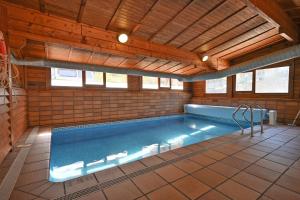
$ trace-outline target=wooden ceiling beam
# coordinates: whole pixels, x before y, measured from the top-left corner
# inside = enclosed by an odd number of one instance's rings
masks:
[[[82,17],[84,12],[87,1],[88,0],[81,0],[81,2],[79,10],[77,17],[77,22],[81,22],[82,21]]]
[[[161,59],[180,62],[184,63],[201,64],[202,62],[198,55],[195,53],[160,44],[156,44],[151,42],[139,39],[131,36],[126,44],[122,44],[117,41],[117,33],[98,28],[93,27],[59,17],[48,16],[48,15],[29,9],[22,8],[8,3],[4,3],[8,10],[8,14],[9,18],[8,22],[9,30],[9,34],[18,37],[23,37],[35,41],[57,44],[62,44],[82,49],[119,56],[130,57],[154,57],[158,59]]]
[[[247,5],[248,6],[254,10],[262,17],[269,22],[275,27],[279,28],[280,35],[281,35],[286,39],[291,42],[295,42],[296,44],[299,40],[298,26],[297,28],[297,26],[287,14],[280,6],[275,0],[244,0]]]

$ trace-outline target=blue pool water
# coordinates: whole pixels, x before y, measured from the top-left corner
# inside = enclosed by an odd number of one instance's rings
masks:
[[[234,132],[240,129],[232,122],[223,122],[219,118],[218,120],[202,118],[194,115],[177,115],[157,118],[150,118],[142,120],[134,120],[122,122],[102,124],[90,125],[79,127],[71,127],[54,129],[52,132],[50,165],[50,176],[49,180],[53,182],[60,182],[99,171],[143,158],[163,152],[209,139]]]

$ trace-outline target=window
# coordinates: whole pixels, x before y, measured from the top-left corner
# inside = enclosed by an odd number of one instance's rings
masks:
[[[160,87],[163,88],[170,88],[170,78],[160,78]]]
[[[206,93],[214,94],[223,93],[227,93],[227,77],[222,78],[216,79],[206,80]]]
[[[55,68],[51,68],[51,86],[62,86],[77,87],[81,87],[82,85],[82,72],[81,70],[71,69]]]
[[[171,79],[171,89],[182,90],[183,90],[183,82],[176,79]]]
[[[143,76],[142,79],[142,85],[143,89],[158,89],[158,78],[156,77]]]
[[[127,79],[127,75],[125,74],[118,74],[110,73],[106,73],[106,87],[113,88],[127,88],[128,86]]]
[[[290,67],[287,66],[283,67],[263,69],[256,70],[255,93],[288,93],[289,83],[289,68]]]
[[[85,83],[88,85],[102,85],[104,84],[103,75],[104,73],[103,72],[87,71],[85,73]]]
[[[252,88],[253,72],[247,72],[245,73],[240,73],[236,74],[236,91],[252,91]]]

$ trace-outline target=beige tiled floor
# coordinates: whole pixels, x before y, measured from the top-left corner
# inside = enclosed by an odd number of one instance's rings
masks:
[[[161,199],[180,200],[184,199],[217,200],[237,199],[246,200],[258,199],[263,200],[293,200],[300,199],[300,127],[279,126],[266,129],[264,134],[256,133],[253,138],[234,134],[224,136],[164,153],[120,166],[61,183],[54,183],[48,182],[48,169],[50,146],[50,129],[45,128],[40,129],[40,133],[30,151],[11,197],[12,200],[33,199],[51,199],[60,197],[80,191],[77,199],[100,199],[112,199],[129,200],[138,199],[143,200],[150,199],[157,200]]]

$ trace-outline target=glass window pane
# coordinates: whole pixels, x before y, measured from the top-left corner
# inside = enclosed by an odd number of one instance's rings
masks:
[[[223,77],[225,78],[214,79],[206,80],[206,93],[212,93],[210,94],[217,93],[227,93],[227,77]]]
[[[143,76],[142,79],[142,85],[143,89],[158,89],[158,78],[156,77]]]
[[[60,86],[77,87],[81,87],[82,85],[82,71],[80,70],[71,69],[55,68],[51,68],[51,86]]]
[[[182,90],[183,90],[183,82],[180,81],[176,79],[171,79],[171,89]]]
[[[257,93],[288,93],[289,83],[289,68],[287,65],[286,67],[282,67],[265,69],[256,70],[255,91]]]
[[[127,79],[127,75],[125,74],[106,73],[106,87],[115,88],[127,88],[128,86]]]
[[[87,71],[85,73],[85,83],[88,85],[103,85],[103,72]]]
[[[166,88],[170,88],[170,78],[160,78],[160,87]]]
[[[236,74],[236,91],[252,91],[252,84],[253,76],[253,72],[248,72],[244,73],[240,73]]]

